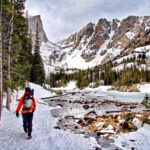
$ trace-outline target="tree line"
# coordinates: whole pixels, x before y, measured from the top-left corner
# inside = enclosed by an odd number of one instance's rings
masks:
[[[145,82],[150,82],[150,72],[147,67],[142,69],[137,66],[144,64],[146,65],[146,60],[148,59],[145,54],[141,53],[143,54],[138,54],[137,57],[132,57],[125,59],[124,59],[119,63],[113,62],[115,63],[110,62],[110,63],[104,65],[96,66],[96,67],[84,70],[77,70],[74,72],[70,74],[67,73],[67,70],[65,70],[61,69],[59,72],[53,73],[50,74],[49,80],[47,80],[47,83],[50,84],[51,87],[59,87],[67,85],[67,83],[68,83],[73,80],[76,81],[76,86],[81,89],[82,89],[88,86],[94,87],[98,87],[100,85],[111,85],[120,86],[127,85],[127,86],[138,83]],[[121,64],[124,66],[123,69],[117,70],[112,68],[118,67],[117,66]],[[126,64],[132,62],[131,66],[126,67]]]
[[[20,87],[25,87],[26,83],[26,81],[29,81],[40,84],[42,85],[45,81],[45,73],[44,71],[42,59],[40,55],[40,45],[38,27],[38,23],[37,26],[35,45],[32,44],[32,31],[29,30],[28,21],[28,14],[25,15],[24,11],[25,7],[25,0],[0,0],[0,119],[1,117],[2,108],[3,102],[3,96],[4,92],[6,93],[7,97],[7,101],[6,108],[10,110],[11,96],[13,90],[17,90],[19,86]]]

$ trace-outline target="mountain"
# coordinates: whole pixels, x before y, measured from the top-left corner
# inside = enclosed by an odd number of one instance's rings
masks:
[[[50,61],[52,66],[59,66],[65,68],[71,68],[86,69],[89,67],[93,67],[99,65],[105,64],[111,61],[115,64],[117,64],[115,68],[123,68],[123,63],[121,62],[125,59],[129,59],[133,57],[137,57],[143,54],[148,57],[150,53],[150,16],[145,16],[141,17],[137,16],[130,16],[120,21],[120,20],[114,18],[111,22],[104,18],[99,19],[97,24],[89,23],[82,29],[80,31],[73,34],[66,39],[62,41],[57,43],[62,49],[53,52],[50,57]],[[149,57],[148,59],[147,63],[150,63]],[[143,65],[140,66],[143,67]]]
[[[48,39],[45,32],[43,28],[43,25],[40,15],[36,15],[38,16],[33,16],[28,18],[29,29],[31,30],[33,35],[33,40],[35,38],[36,30],[37,22],[38,24],[38,29],[41,42],[42,41],[46,43],[47,41],[48,43]]]

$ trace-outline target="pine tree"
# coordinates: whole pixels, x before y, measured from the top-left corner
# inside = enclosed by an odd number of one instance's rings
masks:
[[[93,70],[91,68],[90,73],[90,82],[93,82]]]
[[[29,79],[30,75],[30,71],[32,59],[32,46],[31,37],[29,32],[27,19],[24,16],[24,6],[25,0],[0,0],[0,117],[1,119],[2,98],[3,91],[7,92],[7,108],[10,109],[9,105],[11,100],[11,90],[16,89],[20,86],[20,87],[25,86],[25,82]],[[3,12],[2,14],[2,10],[3,8]]]
[[[13,28],[14,12],[14,0],[13,0],[10,2],[7,0],[3,1],[1,1],[3,4],[2,22],[2,29],[1,27],[2,33],[2,45],[3,52],[2,52],[4,57],[3,58],[3,64],[4,84],[5,89],[7,92],[7,101],[6,108],[9,109],[10,109],[9,102],[10,104],[11,98],[11,86],[10,88],[11,80],[11,75],[10,70],[11,58],[10,54],[12,47],[12,38]]]
[[[24,0],[19,1],[13,0],[7,0],[3,1],[3,6],[2,29],[3,49],[3,67],[4,69],[3,74],[4,90],[7,91],[7,108],[10,109],[9,104],[11,100],[11,90],[13,89],[17,89],[18,86],[24,86],[26,81],[27,80],[30,73],[30,68],[31,66],[29,62],[29,54],[31,58],[31,56],[28,52],[32,50],[31,45],[31,38],[28,33],[28,25],[24,16],[23,17],[24,7]],[[29,48],[28,44],[29,45],[31,46]]]
[[[8,69],[7,76],[8,80],[7,87],[7,98],[6,107],[9,111],[10,110],[11,96],[11,69],[10,71],[11,67],[11,56],[10,56],[12,49],[12,37],[13,31],[14,17],[14,12],[15,14],[14,8],[15,4],[15,0],[12,0],[11,3],[12,8],[11,6],[11,8],[12,12],[10,20],[10,21],[9,25],[10,24],[8,28],[9,28],[9,35],[8,40],[9,38],[8,47],[8,52],[7,57],[8,67],[7,71]]]
[[[3,72],[2,57],[2,50],[3,52],[2,47],[2,0],[0,0],[0,121],[1,119],[2,106],[3,102]]]
[[[38,28],[38,24],[37,22],[36,37],[35,41],[34,54],[32,63],[31,76],[31,82],[42,85],[45,81],[45,74],[43,62],[40,54],[40,48],[39,33]]]

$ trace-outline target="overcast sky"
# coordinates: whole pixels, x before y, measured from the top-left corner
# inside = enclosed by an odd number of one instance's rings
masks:
[[[41,15],[41,16],[43,23],[44,29],[50,41],[56,42],[65,38],[71,34],[78,31],[83,28],[86,24],[90,22],[97,23],[99,18],[105,18],[109,20],[110,21],[114,18],[122,19],[130,15],[143,16],[145,15],[150,16],[150,0],[27,0],[26,4],[26,8],[28,11],[30,16],[31,15]]]

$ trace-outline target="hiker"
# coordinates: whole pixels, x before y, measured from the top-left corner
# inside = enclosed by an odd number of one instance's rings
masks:
[[[32,126],[33,112],[34,112],[36,108],[36,104],[35,99],[33,96],[33,88],[31,91],[30,87],[26,87],[25,90],[24,96],[22,96],[19,102],[16,112],[16,116],[18,119],[19,115],[19,112],[22,106],[23,106],[22,110],[21,113],[22,111],[23,124],[23,128],[25,133],[28,133],[28,135],[27,139],[31,139],[33,137],[31,136],[32,130]]]

